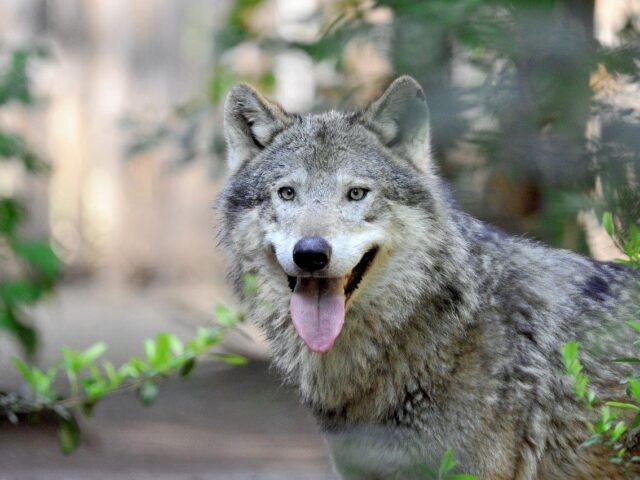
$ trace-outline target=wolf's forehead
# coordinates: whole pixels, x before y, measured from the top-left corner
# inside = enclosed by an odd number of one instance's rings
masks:
[[[354,139],[363,135],[359,124],[358,125],[347,116],[336,112],[331,112],[327,114],[313,114],[305,115],[291,126],[288,133],[292,143],[299,145],[334,147],[344,146],[348,144],[348,139]]]
[[[283,134],[281,140],[282,149],[280,151],[281,155],[310,171],[319,170],[326,172],[344,169],[352,170],[359,165],[359,160],[365,157],[372,161],[382,153],[376,146],[367,130],[356,121],[353,115],[336,112],[329,112],[324,114],[314,115],[307,115],[302,117]]]

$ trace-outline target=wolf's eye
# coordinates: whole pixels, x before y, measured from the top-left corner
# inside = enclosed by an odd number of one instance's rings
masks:
[[[348,196],[349,200],[356,201],[362,200],[367,195],[368,191],[368,190],[363,188],[355,187],[356,188],[351,188],[348,193]]]
[[[278,194],[280,198],[286,201],[290,201],[294,199],[295,195],[295,191],[293,188],[289,187],[283,187],[278,190]]]

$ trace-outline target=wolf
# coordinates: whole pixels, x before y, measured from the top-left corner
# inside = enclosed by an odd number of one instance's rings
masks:
[[[638,471],[622,471],[610,461],[605,447],[576,448],[590,435],[584,423],[593,415],[574,396],[571,380],[564,375],[560,347],[571,338],[581,342],[584,368],[596,393],[609,399],[624,395],[629,366],[610,361],[628,341],[624,323],[638,313],[637,274],[616,263],[598,262],[564,250],[553,249],[522,238],[514,238],[460,211],[437,175],[430,154],[429,112],[424,91],[414,79],[404,76],[394,81],[382,96],[361,111],[292,115],[245,83],[234,86],[225,100],[224,115],[230,176],[219,197],[220,239],[230,259],[230,277],[245,305],[248,317],[262,328],[271,345],[274,365],[298,389],[302,402],[310,408],[324,434],[336,470],[343,479],[421,479],[420,466],[434,467],[446,449],[453,448],[461,471],[486,479],[615,479],[638,475]],[[247,296],[242,283],[247,273],[256,277],[256,292]]]

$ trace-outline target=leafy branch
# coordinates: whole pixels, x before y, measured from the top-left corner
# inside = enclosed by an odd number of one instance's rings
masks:
[[[13,363],[27,383],[29,389],[25,394],[11,393],[0,394],[0,416],[5,416],[13,423],[17,423],[22,416],[35,419],[44,412],[52,412],[59,417],[58,436],[63,453],[70,453],[78,446],[80,435],[76,414],[79,409],[85,416],[90,416],[96,404],[106,397],[128,391],[136,391],[140,400],[146,405],[152,404],[158,393],[158,383],[163,379],[178,374],[184,377],[190,373],[197,363],[205,359],[212,359],[236,365],[246,363],[245,358],[234,354],[213,353],[211,349],[222,341],[226,330],[234,326],[241,317],[240,312],[220,304],[216,308],[221,326],[198,329],[195,336],[186,342],[181,341],[175,334],[161,333],[154,338],[144,340],[144,355],[133,357],[118,367],[101,358],[108,348],[104,342],[97,343],[85,350],[77,351],[67,347],[62,348],[62,359],[45,370],[29,365],[19,358],[13,358]],[[56,379],[66,376],[68,397],[55,388]]]
[[[24,309],[41,299],[46,294],[51,292],[60,274],[60,263],[48,239],[30,239],[22,237],[20,230],[27,218],[27,212],[22,202],[14,196],[3,195],[0,191],[0,330],[5,330],[19,342],[24,352],[29,356],[35,353],[37,338],[35,330],[31,327]],[[28,66],[31,58],[46,55],[41,49],[18,49],[11,52],[7,61],[0,64],[0,108],[11,103],[18,103],[28,108],[33,105],[34,99],[28,74]],[[6,162],[19,162],[28,174],[35,175],[48,172],[48,166],[30,148],[21,134],[0,128],[0,170]]]
[[[640,463],[640,456],[633,455],[630,450],[637,442],[637,437],[640,432],[640,381],[633,377],[626,378],[628,399],[624,402],[618,401],[609,401],[598,398],[595,392],[588,388],[589,376],[582,372],[582,366],[578,357],[579,343],[575,341],[569,341],[562,347],[562,352],[566,371],[573,379],[574,392],[579,400],[582,401],[591,411],[598,405],[596,422],[587,422],[591,436],[578,447],[584,449],[596,444],[603,444],[612,451],[611,462],[627,467],[633,463]],[[625,411],[630,411],[635,414],[630,422],[622,418]],[[640,362],[640,359],[634,357],[626,359],[615,359],[618,361],[631,362]],[[640,326],[640,322],[629,322],[637,330]]]
[[[426,478],[430,480],[478,480],[477,476],[466,474],[456,473],[452,473],[452,471],[458,464],[454,456],[454,452],[452,448],[448,448],[441,458],[439,466],[437,471],[423,464],[418,465],[417,468],[418,472]]]
[[[611,462],[627,467],[634,463],[640,463],[640,456],[634,455],[630,450],[637,445],[640,432],[640,379],[630,376],[623,381],[627,384],[625,401],[613,401],[599,398],[594,390],[589,388],[589,377],[584,371],[578,356],[580,343],[572,339],[561,348],[565,370],[572,379],[574,395],[591,410],[597,412],[597,421],[587,423],[591,436],[582,443],[579,448],[587,448],[596,444],[603,444],[612,451]],[[633,268],[640,268],[640,229],[633,223],[628,230],[627,239],[615,240],[617,245],[624,251],[628,258],[619,261]],[[602,219],[602,226],[612,238],[617,239],[612,213],[606,212]],[[624,357],[613,359],[617,362],[630,363],[640,363],[640,357]],[[630,320],[625,323],[636,332],[640,332],[640,321]],[[634,340],[633,345],[640,345],[640,340]],[[634,414],[629,422],[629,417],[628,413]],[[640,290],[640,281],[637,286]]]
[[[636,269],[640,268],[640,228],[634,223],[630,224],[628,228],[628,233],[621,232],[616,226],[613,215],[609,212],[604,212],[602,219],[602,225],[605,230],[612,239],[618,248],[626,254],[627,259],[618,259],[619,262]]]

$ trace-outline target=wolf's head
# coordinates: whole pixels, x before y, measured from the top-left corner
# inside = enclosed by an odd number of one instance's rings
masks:
[[[409,77],[402,77],[393,82],[381,97],[359,113],[289,114],[245,84],[232,88],[225,105],[225,128],[231,177],[221,196],[222,240],[232,255],[232,272],[239,287],[243,274],[251,272],[257,276],[259,306],[252,311],[264,325],[272,339],[295,329],[297,336],[291,340],[316,352],[326,352],[353,334],[374,338],[382,333],[367,326],[373,313],[392,330],[400,327],[395,323],[417,306],[414,300],[428,291],[436,291],[447,266],[443,260],[452,238],[445,218],[447,209],[429,160],[429,115],[424,93],[418,83]]]

